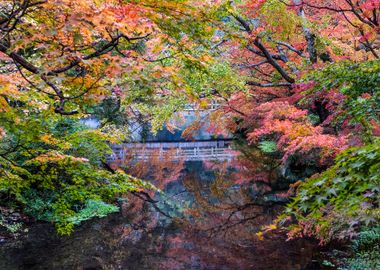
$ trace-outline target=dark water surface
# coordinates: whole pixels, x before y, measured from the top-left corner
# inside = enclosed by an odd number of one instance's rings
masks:
[[[258,269],[292,270],[303,269],[319,269],[312,260],[318,252],[318,246],[312,241],[303,239],[288,241],[282,232],[268,233],[259,238],[257,233],[263,225],[270,224],[282,206],[275,203],[265,203],[261,200],[253,200],[257,194],[250,186],[242,187],[228,181],[229,174],[225,173],[223,178],[219,177],[220,168],[198,162],[186,163],[184,172],[177,180],[165,184],[164,193],[152,195],[158,201],[155,205],[163,212],[159,213],[151,204],[132,197],[124,198],[121,211],[106,218],[93,220],[82,224],[70,237],[57,237],[51,224],[34,224],[27,235],[18,239],[0,244],[0,270],[27,269],[147,269],[207,269],[211,270]]]

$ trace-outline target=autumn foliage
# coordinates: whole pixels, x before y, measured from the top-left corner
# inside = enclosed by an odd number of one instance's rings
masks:
[[[248,142],[281,163],[282,170],[270,178],[278,177],[292,181],[303,180],[317,172],[321,172],[333,164],[336,156],[352,146],[362,147],[377,140],[379,121],[379,26],[380,1],[285,1],[268,0],[264,1],[247,1],[240,6],[233,6],[228,10],[239,27],[234,29],[234,38],[225,43],[224,48],[232,64],[240,75],[246,79],[247,93],[237,93],[229,97],[223,106],[224,112],[229,115],[228,127],[233,131],[244,136]],[[299,216],[306,215],[296,228],[308,235],[331,239],[336,236],[345,222],[359,219],[360,214],[346,206],[357,214],[341,217],[340,224],[325,220],[320,216],[334,214],[328,210],[335,205],[334,195],[324,202],[320,193],[311,198],[303,195],[313,189],[311,182],[316,186],[329,178],[326,171],[323,177],[316,175],[302,185],[296,199],[285,216],[289,218],[285,223],[292,219],[297,210]],[[315,203],[315,209],[322,211],[313,216],[302,204],[306,201]],[[292,172],[299,168],[312,169],[308,175],[298,174],[298,180]],[[333,167],[340,172],[347,170],[347,163],[339,163],[342,167]],[[367,185],[364,180],[359,185],[365,190],[359,196],[364,196]],[[317,193],[326,191],[329,187],[323,183]],[[245,167],[260,168],[260,162],[256,162]],[[255,174],[252,178],[259,183],[263,177]],[[326,236],[326,230],[333,235]],[[341,154],[339,160],[345,160]],[[378,177],[374,173],[371,179]],[[349,153],[349,149],[342,153]],[[333,169],[328,172],[334,174]],[[371,218],[376,218],[373,213]]]
[[[152,119],[153,128],[158,129],[170,118],[174,111],[184,106],[184,98],[194,94],[184,90],[188,84],[186,74],[190,72],[204,72],[211,64],[205,61],[210,58],[206,50],[194,50],[201,45],[205,48],[213,30],[203,22],[209,20],[209,15],[196,9],[195,3],[180,1],[100,1],[23,0],[21,1],[0,1],[0,171],[1,203],[8,207],[15,207],[37,219],[56,223],[60,234],[70,234],[74,225],[99,214],[91,212],[95,201],[102,213],[113,212],[116,194],[139,191],[151,187],[121,171],[112,170],[106,162],[107,155],[112,153],[108,143],[118,143],[130,137],[125,123],[140,117]],[[84,125],[84,120],[93,115],[102,123],[99,128],[91,129]],[[213,14],[214,7],[206,1],[203,7],[210,7],[209,11]]]
[[[177,128],[170,120],[175,116],[185,119],[179,112],[192,103],[200,112],[217,101],[221,106],[206,115],[198,113],[199,119],[184,132],[184,138],[189,139],[203,126],[216,135],[233,136],[241,156],[230,163],[206,163],[204,168],[214,171],[215,181],[206,188],[200,180],[189,175],[183,179],[183,186],[194,195],[196,203],[182,212],[184,224],[203,232],[228,238],[237,237],[248,241],[265,239],[264,233],[250,230],[258,224],[271,222],[260,215],[268,206],[276,208],[272,215],[279,213],[277,205],[290,203],[275,225],[265,227],[265,233],[281,227],[288,229],[289,237],[317,237],[323,244],[333,239],[355,237],[363,226],[376,227],[379,221],[379,172],[380,96],[380,0],[285,0],[205,1],[189,0],[157,1],[149,0],[133,1],[5,0],[0,2],[0,205],[6,209],[13,208],[35,219],[55,223],[59,234],[68,234],[83,221],[118,211],[117,202],[125,206],[127,199],[135,198],[127,209],[141,211],[147,202],[163,216],[172,218],[158,207],[154,197],[158,188],[163,190],[181,177],[185,164],[183,159],[172,160],[176,150],[156,153],[139,148],[146,155],[138,160],[138,153],[130,150],[124,159],[109,163],[111,144],[120,144],[134,137],[130,127],[140,123],[149,123],[153,133],[165,126],[171,131]],[[181,251],[179,256],[184,257],[178,238],[172,237],[169,244]],[[94,129],[84,123],[93,117],[99,122]],[[132,228],[121,228],[120,232],[126,239]],[[156,218],[146,226],[152,228],[158,223]],[[143,222],[143,215],[135,221]]]

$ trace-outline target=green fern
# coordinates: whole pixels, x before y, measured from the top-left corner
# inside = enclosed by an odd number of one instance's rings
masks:
[[[261,151],[265,153],[273,153],[277,151],[277,147],[276,142],[272,141],[261,141],[258,146]]]

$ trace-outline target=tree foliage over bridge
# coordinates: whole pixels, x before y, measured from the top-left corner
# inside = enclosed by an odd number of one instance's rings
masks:
[[[90,0],[77,1],[61,0],[2,0],[0,6],[0,202],[6,208],[14,207],[37,219],[54,222],[61,234],[71,233],[74,225],[95,216],[103,216],[115,210],[114,202],[117,194],[131,192],[136,194],[152,186],[129,175],[125,171],[112,169],[105,159],[111,152],[109,144],[127,140],[126,126],[131,118],[149,121],[154,132],[169,124],[170,117],[195,102],[200,109],[208,107],[214,99],[220,102],[220,107],[195,123],[184,134],[189,135],[207,122],[213,133],[233,133],[255,148],[250,160],[243,162],[246,175],[235,178],[249,184],[277,179],[292,182],[295,198],[277,224],[297,224],[290,227],[290,236],[315,236],[322,241],[355,235],[364,226],[375,226],[379,219],[379,176],[377,172],[378,143],[380,131],[379,110],[380,0],[254,0],[226,1],[222,0],[114,1]],[[80,120],[95,114],[101,123],[98,129],[87,129]],[[261,161],[269,161],[271,166],[256,165]],[[89,215],[95,204],[100,210]]]

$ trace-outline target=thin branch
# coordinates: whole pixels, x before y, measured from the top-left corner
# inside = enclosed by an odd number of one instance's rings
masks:
[[[232,14],[232,15],[242,26],[246,32],[251,33],[252,31],[251,27],[248,22],[241,17],[242,16]]]
[[[244,69],[254,68],[268,63],[268,61],[267,60],[263,60],[263,61],[253,64],[245,65],[237,65],[239,68]]]
[[[259,56],[264,57],[265,57],[264,53],[259,50],[256,49],[251,46],[248,45],[246,48],[251,52]],[[271,57],[276,60],[280,60],[283,61],[282,57],[279,55],[275,54],[271,54]]]
[[[269,83],[265,84],[257,83],[252,81],[248,81],[247,84],[248,85],[253,86],[264,87],[262,88],[271,87],[291,87],[292,85],[292,83],[286,83],[288,82],[280,83]]]
[[[277,44],[287,47],[288,49],[294,52],[300,56],[302,57],[306,57],[305,56],[302,51],[299,50],[295,48],[291,45],[287,43],[280,41],[276,41]]]

